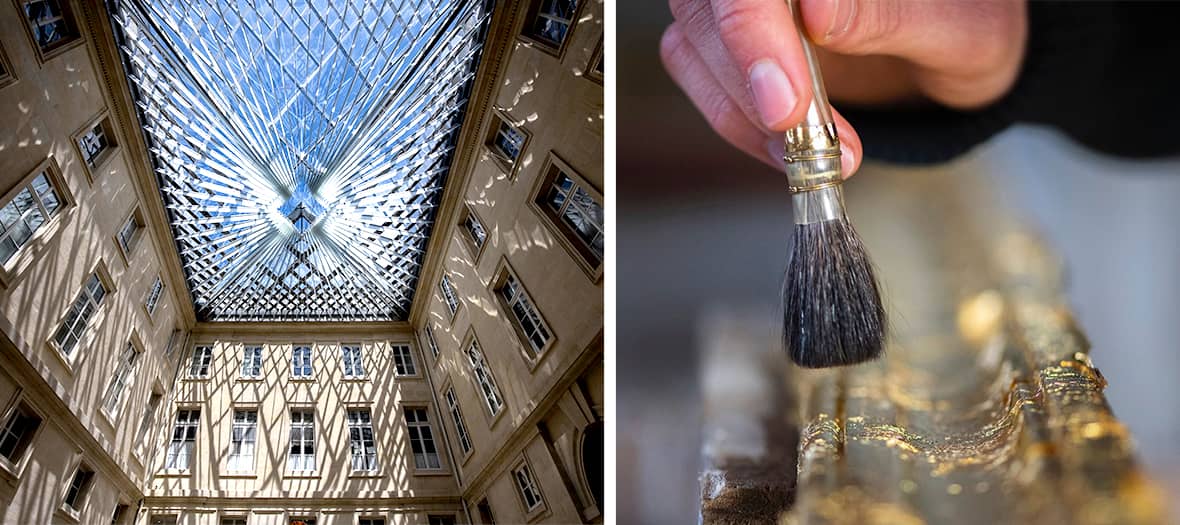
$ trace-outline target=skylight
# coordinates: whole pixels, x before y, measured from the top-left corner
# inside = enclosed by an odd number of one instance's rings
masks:
[[[407,316],[485,36],[491,3],[466,0],[113,0],[111,9],[144,131],[198,316],[207,320],[400,320]]]

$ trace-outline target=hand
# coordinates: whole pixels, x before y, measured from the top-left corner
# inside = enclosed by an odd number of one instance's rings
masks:
[[[799,0],[805,27],[817,48],[829,97],[834,101],[864,105],[891,105],[926,101],[964,110],[983,107],[1004,95],[1014,83],[1023,58],[1027,31],[1026,6],[1022,0]],[[786,0],[669,0],[675,20],[664,33],[660,51],[666,69],[717,133],[742,151],[782,170],[783,132],[801,120],[811,99],[807,68]],[[834,114],[843,150],[843,175],[847,178],[859,167],[862,155],[861,141],[844,117]]]

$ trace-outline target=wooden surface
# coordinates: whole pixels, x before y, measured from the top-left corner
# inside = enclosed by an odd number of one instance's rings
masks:
[[[1007,211],[992,206],[986,191],[967,177],[931,171],[918,174],[885,174],[864,182],[848,199],[853,215],[891,219],[856,222],[878,265],[893,326],[886,357],[871,364],[837,370],[811,371],[789,368],[774,336],[765,329],[769,313],[719,312],[703,320],[705,435],[701,515],[703,523],[870,524],[962,523],[1115,524],[1165,523],[1167,514],[1164,493],[1144,475],[1136,460],[1130,434],[1111,412],[1102,392],[1107,383],[1088,356],[1088,345],[1062,297],[1062,264],[1035,236],[1010,221]]]

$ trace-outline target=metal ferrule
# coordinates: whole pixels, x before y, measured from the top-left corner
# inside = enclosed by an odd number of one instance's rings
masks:
[[[788,4],[793,14],[804,54],[808,63],[810,82],[813,95],[807,112],[802,122],[785,133],[785,156],[789,188],[792,193],[811,192],[838,185],[842,182],[841,171],[841,152],[839,139],[814,49],[805,34],[797,0],[790,0]]]
[[[845,213],[842,186],[837,184],[819,189],[794,193],[792,195],[792,204],[795,224],[811,224],[845,218]]]

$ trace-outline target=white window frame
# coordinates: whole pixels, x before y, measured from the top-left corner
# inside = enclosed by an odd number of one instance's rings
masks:
[[[428,409],[424,407],[403,407],[403,419],[406,423],[411,451],[415,470],[428,471],[438,471],[443,469],[437,442],[434,438],[429,419]],[[414,452],[415,446],[422,452]],[[428,452],[428,448],[433,448],[433,452]]]
[[[602,275],[606,241],[604,200],[601,192],[567,163],[551,151],[538,176],[528,205],[542,217],[543,221],[571,256],[593,280],[597,281]],[[585,241],[566,218],[564,213],[575,199],[569,198],[579,190],[603,212],[603,220],[599,223],[589,220],[603,240],[603,251],[599,254],[590,241]],[[561,205],[554,209],[549,197],[551,188],[564,195]],[[563,176],[571,181],[570,189],[562,190],[556,182]],[[593,216],[579,204],[579,215],[584,218]]]
[[[201,409],[193,407],[179,407],[169,439],[169,444],[165,459],[165,469],[169,471],[181,471],[186,472],[191,470],[196,450],[196,440],[199,429],[201,414]]]
[[[522,37],[537,44],[537,47],[561,59],[577,25],[578,16],[586,0],[577,1],[570,19],[563,18],[553,13],[544,11],[547,0],[533,0],[530,6],[528,20],[525,25]],[[566,26],[560,41],[554,41],[540,35],[536,29],[537,23],[542,20],[550,21]]]
[[[34,20],[29,18],[26,9],[27,4],[38,2],[40,0],[18,0],[17,7],[25,32],[37,54],[38,62],[43,63],[82,42],[83,38],[71,5],[70,0],[52,0],[59,10],[59,14],[53,17]],[[38,40],[36,33],[39,28],[58,21],[63,21],[69,32],[62,38],[43,46]]]
[[[445,274],[440,278],[439,287],[443,301],[451,315],[452,322],[456,316],[461,306],[461,302],[453,283],[450,278],[449,274]]]
[[[316,454],[315,413],[314,409],[307,407],[292,408],[289,412],[289,430],[287,471],[296,474],[307,474],[316,472]],[[300,452],[296,454],[291,453],[291,448],[297,444]]]
[[[379,465],[379,457],[376,445],[375,434],[371,409],[364,407],[353,407],[346,410],[346,421],[349,434],[350,456],[350,464],[352,472],[377,472]]]
[[[247,344],[242,346],[242,362],[239,371],[239,379],[260,379],[262,376],[262,370],[264,349],[264,345],[258,344]]]
[[[68,194],[64,191],[65,185],[59,174],[56,161],[52,157],[43,162],[3,197],[1,209],[17,217],[9,225],[0,220],[0,244],[11,243],[11,253],[5,258],[0,259],[0,266],[7,270],[13,270],[17,262],[25,251],[23,249],[47,230],[50,224],[72,204]],[[17,199],[27,194],[25,210],[21,210]],[[28,232],[17,235],[17,231]]]
[[[364,352],[363,345],[359,343],[344,343],[340,345],[343,370],[345,379],[362,379],[366,377],[366,368],[364,364]]]
[[[315,376],[314,357],[314,344],[292,344],[292,355],[290,369],[289,367],[290,377],[294,380],[314,380]]]
[[[136,436],[137,444],[136,453],[142,455],[142,451],[154,449],[155,436],[148,438],[151,428],[154,424],[158,413],[159,408],[162,403],[164,394],[154,389],[149,394],[148,399],[145,404],[144,411]]]
[[[521,461],[511,472],[519,499],[527,514],[531,514],[544,508],[545,501],[538,484],[530,469],[527,461]],[[530,492],[535,501],[530,504],[529,499]]]
[[[504,259],[496,279],[492,280],[493,285],[492,290],[504,312],[505,319],[511,326],[534,365],[552,346],[555,340],[554,334],[529,293],[514,271]],[[532,330],[527,329],[525,325],[526,320],[534,326]],[[534,336],[542,340],[539,345]]]
[[[89,274],[81,289],[71,304],[67,313],[58,326],[51,340],[53,345],[66,360],[67,364],[72,364],[72,360],[78,355],[76,351],[78,346],[82,343],[91,322],[98,314],[102,306],[113,291],[100,263],[99,268]]]
[[[471,208],[470,205],[465,205],[464,209],[459,225],[461,234],[465,241],[475,260],[478,260],[489,239],[489,234],[488,230],[480,219]]]
[[[111,123],[108,113],[104,110],[72,136],[73,142],[79,157],[83,162],[81,164],[90,182],[94,182],[98,175],[98,171],[113,155],[119,144],[115,137],[114,129]]]
[[[440,352],[434,332],[432,323],[427,323],[424,328],[428,346],[436,364],[440,357]]]
[[[189,362],[187,378],[192,379],[208,379],[211,374],[213,345],[207,344],[199,344],[194,346]]]
[[[66,491],[62,498],[62,509],[74,517],[78,516],[85,507],[94,482],[96,474],[95,469],[84,462],[80,462],[75,468],[69,482],[66,485]],[[71,493],[73,497],[71,502]]]
[[[142,352],[134,341],[128,341],[123,351],[119,356],[115,372],[106,390],[103,400],[103,408],[112,421],[116,420],[121,410],[125,394],[130,389],[134,382],[134,377]]]
[[[140,243],[144,236],[147,229],[147,224],[142,212],[137,205],[121,224],[115,235],[116,242],[126,262],[130,264],[133,252]]]
[[[32,407],[33,406],[22,399],[14,403],[5,415],[2,426],[0,426],[0,444],[13,439],[11,456],[0,455],[0,469],[5,470],[13,479],[18,478],[30,456],[40,432],[46,423],[44,416]],[[27,419],[32,419],[36,422],[31,428],[27,428],[18,435],[13,428],[17,421],[18,414]]]
[[[444,397],[447,404],[449,413],[451,414],[457,437],[463,453],[464,457],[468,456],[472,452],[473,448],[461,411],[459,402],[452,385],[448,387],[444,393]]]
[[[149,291],[144,303],[145,309],[150,317],[153,316],[159,305],[163,292],[166,287],[160,275],[157,275]]]
[[[493,417],[501,413],[504,407],[504,400],[493,375],[482,352],[482,347],[473,336],[467,346],[466,354],[468,362],[471,367],[476,385],[485,401],[485,406]]]
[[[387,525],[387,521],[384,517],[376,516],[362,516],[358,518],[358,525]]]
[[[257,407],[235,407],[232,412],[230,446],[228,451],[226,467],[228,472],[243,473],[254,473],[257,445],[258,413]]]
[[[418,376],[418,371],[415,362],[411,345],[403,343],[391,344],[391,355],[393,362],[395,375],[401,377],[413,377]]]

